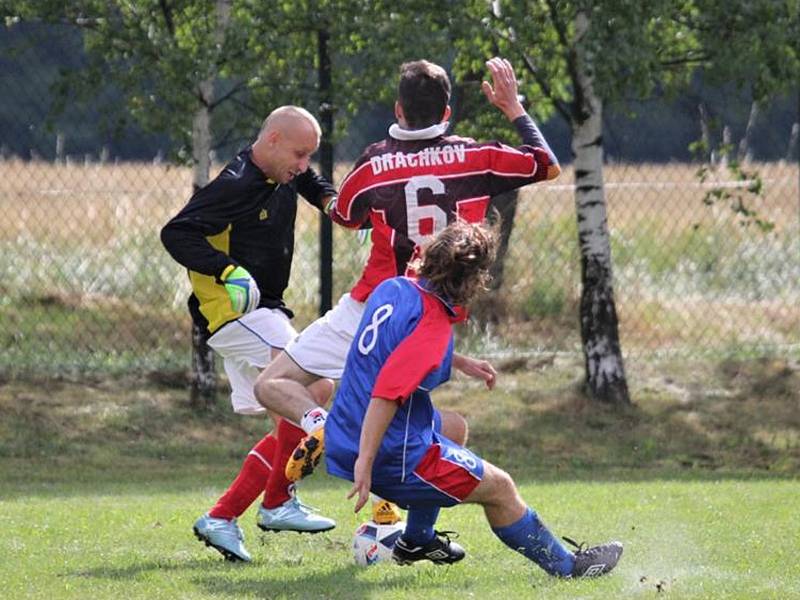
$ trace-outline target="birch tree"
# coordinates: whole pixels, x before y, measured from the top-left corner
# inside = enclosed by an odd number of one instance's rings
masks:
[[[752,85],[754,102],[762,103],[769,95],[797,85],[799,36],[797,0],[655,0],[644,3],[633,0],[520,0],[512,2],[474,0],[462,14],[457,41],[456,72],[473,73],[488,56],[497,53],[507,56],[522,69],[527,83],[523,91],[540,117],[555,111],[570,125],[575,166],[575,200],[581,259],[582,291],[580,306],[581,331],[586,368],[586,388],[592,398],[611,403],[628,403],[629,398],[618,332],[602,170],[603,106],[625,99],[642,99],[657,89],[680,91],[699,68],[712,81]],[[469,26],[480,22],[483,32]]]
[[[531,103],[533,112],[542,118],[556,112],[569,124],[575,168],[575,203],[581,266],[580,326],[585,366],[586,391],[591,398],[611,404],[626,404],[630,402],[619,335],[618,321],[614,298],[613,275],[603,176],[603,110],[606,103],[625,94],[644,96],[658,83],[663,85],[682,76],[680,68],[698,59],[691,37],[677,34],[687,30],[673,19],[682,9],[673,2],[659,1],[644,3],[622,0],[591,2],[580,1],[529,0],[516,2],[472,2],[465,18],[481,25],[483,33],[472,31],[457,40],[456,72],[461,73],[478,71],[481,62],[494,52],[508,57],[517,67],[526,84],[521,89]]]

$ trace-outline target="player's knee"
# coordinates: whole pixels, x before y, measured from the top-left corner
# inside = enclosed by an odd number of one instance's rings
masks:
[[[285,369],[282,353],[273,354],[273,358],[257,376],[254,386],[254,393],[260,404],[267,408],[272,408],[270,405],[270,392],[276,380],[281,378]]]
[[[465,446],[468,438],[468,422],[460,415],[451,411],[441,411],[442,421],[442,431],[443,435],[461,446]]]
[[[488,462],[484,460],[484,468],[483,477],[479,485],[465,501],[480,504],[486,506],[506,506],[517,494],[515,485],[509,474]]]
[[[466,446],[468,441],[469,435],[469,427],[468,423],[465,418],[459,415],[459,419],[463,426],[460,444],[463,446]]]
[[[491,495],[491,501],[504,503],[517,494],[515,483],[509,474],[505,471],[493,466],[491,473],[492,480]]]
[[[334,389],[334,382],[330,379],[321,379],[308,386],[309,391],[312,395],[316,403],[321,406],[326,406],[332,397]]]
[[[516,485],[512,477],[505,471],[501,471],[501,480],[502,492],[504,496],[511,496],[516,495],[517,491],[516,489]]]
[[[261,405],[269,409],[270,407],[268,403],[268,396],[269,380],[266,374],[266,370],[258,374],[255,381],[253,390],[256,398]]]

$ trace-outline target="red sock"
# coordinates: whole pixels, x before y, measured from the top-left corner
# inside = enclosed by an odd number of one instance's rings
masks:
[[[277,438],[271,432],[257,443],[250,451],[244,461],[241,470],[233,482],[209,512],[209,516],[216,518],[232,519],[237,518],[255,501],[264,489],[272,470],[271,461],[277,445]]]
[[[281,419],[277,427],[277,443],[272,462],[273,468],[266,483],[263,504],[265,508],[275,508],[287,501],[290,497],[290,490],[293,484],[285,476],[285,466],[299,442],[306,435],[303,430],[285,419]]]

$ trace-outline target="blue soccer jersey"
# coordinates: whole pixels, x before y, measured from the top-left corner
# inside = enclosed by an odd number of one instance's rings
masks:
[[[342,380],[325,427],[326,462],[329,473],[349,480],[353,480],[353,467],[358,454],[362,424],[370,401],[374,397],[397,402],[399,407],[384,436],[373,466],[372,482],[389,484],[404,481],[428,450],[433,440],[434,409],[428,392],[449,379],[453,352],[452,323],[460,318],[455,311],[439,297],[424,289],[423,283],[402,276],[382,282],[370,296],[347,358]]]

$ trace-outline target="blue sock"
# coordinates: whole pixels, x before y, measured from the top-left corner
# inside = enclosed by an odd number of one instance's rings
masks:
[[[440,507],[412,507],[408,510],[405,530],[402,536],[405,542],[410,545],[419,546],[425,545],[433,539],[434,535],[434,526],[440,511]]]
[[[552,575],[566,576],[571,574],[574,564],[574,556],[547,528],[540,520],[535,511],[529,508],[520,520],[508,526],[500,528],[493,528],[493,532],[509,547],[527,557]]]

